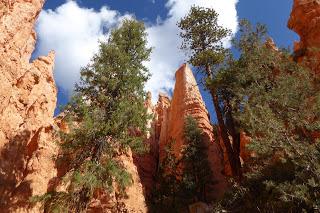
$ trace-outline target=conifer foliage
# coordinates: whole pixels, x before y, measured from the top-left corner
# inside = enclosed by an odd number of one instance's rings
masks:
[[[71,102],[65,110],[69,123],[70,133],[62,133],[61,137],[62,145],[57,161],[65,164],[66,170],[63,179],[67,187],[66,191],[53,191],[40,198],[45,204],[46,211],[69,212],[82,212],[86,211],[91,200],[97,190],[107,193],[112,192],[115,183],[120,194],[124,194],[124,188],[131,184],[131,176],[116,158],[130,149],[136,153],[145,150],[142,142],[146,128],[148,115],[144,106],[145,94],[144,85],[149,77],[149,73],[143,63],[149,59],[151,49],[147,47],[146,34],[144,24],[132,19],[125,19],[120,26],[112,30],[107,42],[101,42],[99,52],[95,54],[90,63],[81,70],[81,81],[76,87],[76,92]]]
[[[213,184],[213,178],[212,173],[208,159],[207,150],[208,152],[208,147],[203,138],[203,134],[202,130],[198,126],[197,122],[192,116],[187,116],[185,122],[184,135],[186,143],[182,151],[183,172],[183,182],[184,188],[186,193],[190,193],[187,196],[191,198],[195,201],[207,201],[207,195],[206,197],[208,187]]]
[[[241,35],[238,40],[234,40],[233,45],[240,52],[240,57],[235,58],[223,48],[221,39],[228,37],[228,31],[219,26],[217,22],[218,14],[210,8],[192,7],[188,15],[177,24],[182,29],[181,36],[183,40],[182,47],[189,55],[189,62],[204,72],[206,86],[212,97],[217,117],[221,139],[225,146],[233,175],[236,179],[233,190],[227,194],[221,203],[222,208],[218,208],[214,211],[247,212],[317,212],[320,208],[320,153],[318,136],[320,131],[320,76],[314,76],[307,63],[298,64],[288,50],[274,48],[267,38],[267,28],[259,23],[255,28],[247,21],[242,21],[240,31]],[[239,134],[242,130],[251,138],[247,148],[256,156],[244,163],[245,167],[241,168],[239,156],[240,152],[245,150],[240,150],[240,139]]]
[[[265,44],[267,38],[266,27],[262,25],[253,26],[247,21],[241,21],[241,38],[233,43],[238,48],[241,54],[239,59],[230,60],[227,65],[220,73],[216,83],[225,88],[232,96],[232,104],[235,116],[240,128],[247,132],[251,140],[248,148],[257,156],[245,164],[248,170],[242,183],[235,186],[222,202],[223,208],[233,212],[319,212],[320,204],[320,142],[316,140],[315,133],[320,132],[320,101],[320,90],[319,77],[313,76],[311,71],[303,65],[297,64],[287,50],[278,50]]]
[[[204,73],[203,81],[205,82],[205,88],[210,92],[214,106],[220,131],[222,140],[226,149],[233,176],[241,176],[239,153],[239,135],[236,130],[228,95],[220,90],[214,83],[215,80],[219,71],[219,68],[228,56],[228,51],[223,46],[223,40],[229,37],[231,32],[218,24],[218,15],[214,9],[193,6],[187,15],[178,22],[178,25],[181,31],[180,35],[183,41],[181,47],[186,52],[190,63]],[[231,141],[229,138],[231,136]]]
[[[153,197],[154,212],[162,212],[163,208],[171,212],[183,212],[188,211],[187,208],[192,203],[201,201],[203,202],[207,202],[206,196],[208,187],[213,184],[213,178],[211,169],[209,165],[207,151],[208,147],[205,143],[202,130],[200,129],[196,120],[190,116],[186,116],[184,126],[184,135],[185,143],[181,150],[181,155],[177,156],[176,155],[173,149],[175,141],[171,141],[166,148],[166,154],[161,163],[158,174],[157,188],[155,190]],[[159,207],[161,211],[158,211]]]

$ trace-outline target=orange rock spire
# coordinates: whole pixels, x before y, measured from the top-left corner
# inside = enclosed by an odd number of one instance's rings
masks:
[[[213,130],[207,109],[201,95],[195,78],[190,68],[187,64],[183,64],[176,72],[176,81],[173,95],[169,110],[168,109],[167,115],[163,120],[167,120],[165,129],[162,124],[161,135],[159,144],[160,154],[160,160],[164,155],[164,148],[172,138],[175,142],[174,147],[174,151],[177,157],[180,157],[182,147],[186,142],[183,134],[185,118],[189,115],[196,119],[204,134],[204,140],[208,148],[208,159],[214,175],[214,179],[218,183],[210,188],[210,197],[219,197],[223,192],[226,182],[222,173],[224,169],[223,162],[223,154],[220,149],[219,145],[214,139]]]

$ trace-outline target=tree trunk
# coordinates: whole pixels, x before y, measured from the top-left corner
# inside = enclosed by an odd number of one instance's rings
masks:
[[[216,89],[214,88],[210,88],[210,92],[212,97],[218,122],[218,123],[221,133],[222,140],[226,148],[228,158],[233,176],[238,177],[240,177],[240,166],[237,162],[239,161],[239,156],[236,156],[236,154],[233,149],[231,145],[230,139],[229,139],[227,130],[219,104],[219,100]],[[208,64],[206,67],[206,72],[209,78],[213,80],[213,77],[210,66]]]
[[[232,146],[233,150],[237,163],[238,168],[241,168],[240,155],[240,133],[237,132],[235,126],[236,125],[232,114],[232,108],[230,103],[228,99],[226,98],[224,102],[225,106],[226,125],[227,128],[232,137]],[[241,169],[240,172],[241,174]]]
[[[240,168],[238,168],[237,160],[229,139],[226,126],[225,126],[223,118],[219,104],[218,95],[217,97],[216,91],[215,89],[211,89],[210,92],[212,96],[215,109],[219,127],[220,129],[222,140],[226,148],[227,153],[233,176],[239,176],[240,172],[239,173]]]

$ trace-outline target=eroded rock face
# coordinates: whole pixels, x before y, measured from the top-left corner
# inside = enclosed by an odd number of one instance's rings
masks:
[[[56,147],[52,141],[53,115],[56,104],[56,89],[53,77],[54,53],[50,52],[48,56],[38,58],[32,62],[29,62],[36,42],[36,34],[34,30],[34,25],[37,17],[45,1],[41,0],[22,1],[24,0],[12,1],[3,1],[0,1],[0,80],[1,84],[0,97],[0,192],[0,207],[3,212],[38,211],[31,208],[27,203],[29,196],[45,193],[47,189],[49,180],[56,175],[52,158],[53,155],[56,151]]]
[[[294,0],[293,8],[288,23],[288,27],[297,33],[300,37],[300,42],[297,42],[294,44],[295,58],[298,62],[300,62],[306,59],[309,63],[308,64],[313,71],[316,75],[320,75],[320,50],[319,52],[320,44],[320,0]],[[317,59],[316,63],[313,59]]]
[[[175,139],[175,147],[176,155],[179,156],[181,146],[184,144],[184,138],[183,133],[185,118],[188,115],[190,115],[196,119],[200,127],[207,136],[209,141],[214,141],[212,131],[212,127],[210,123],[208,111],[207,111],[195,79],[191,70],[186,64],[185,64],[180,67],[176,73],[176,82],[173,95],[170,111],[170,115],[168,127],[169,131],[169,138]]]
[[[221,196],[226,186],[225,178],[222,174],[224,169],[223,162],[223,154],[219,145],[214,139],[213,131],[209,116],[195,79],[191,70],[186,63],[180,67],[176,73],[176,81],[172,100],[169,108],[165,107],[171,102],[160,100],[164,98],[160,96],[160,99],[158,105],[166,106],[159,109],[167,109],[158,111],[167,113],[162,113],[162,123],[159,143],[160,155],[160,162],[163,156],[165,146],[172,140],[174,140],[174,151],[177,158],[180,158],[182,147],[186,142],[183,135],[185,119],[187,115],[189,115],[196,119],[204,134],[204,140],[208,148],[208,154],[210,165],[214,175],[214,180],[217,184],[213,185],[209,190],[208,198],[216,198]]]

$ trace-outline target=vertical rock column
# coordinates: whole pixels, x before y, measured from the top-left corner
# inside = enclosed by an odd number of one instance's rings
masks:
[[[187,115],[189,115],[196,119],[204,134],[204,140],[208,148],[208,159],[214,176],[214,180],[217,184],[214,185],[208,190],[210,193],[209,197],[214,198],[219,197],[224,191],[226,184],[225,179],[222,173],[224,169],[223,162],[223,153],[222,153],[218,143],[214,141],[213,129],[209,118],[209,114],[206,108],[193,74],[188,65],[185,64],[180,67],[176,73],[176,82],[170,109],[168,124],[168,134],[165,141],[160,141],[160,150],[163,150],[165,146],[169,141],[171,139],[175,141],[174,148],[175,156],[180,157],[182,147],[185,143],[183,132],[185,119]]]

